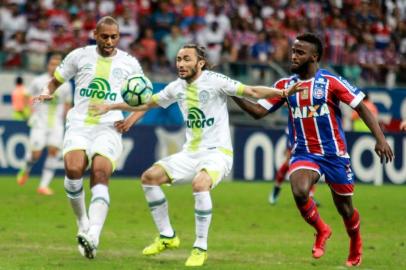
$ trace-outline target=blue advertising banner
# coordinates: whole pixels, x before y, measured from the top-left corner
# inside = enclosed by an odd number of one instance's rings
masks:
[[[284,131],[271,130],[262,128],[234,127],[231,134],[234,139],[234,166],[230,178],[250,181],[255,180],[263,180],[268,181],[274,179],[275,172],[285,159],[286,137]],[[124,150],[120,159],[117,163],[117,170],[114,175],[129,176],[137,177],[156,161],[180,150],[185,139],[185,133],[182,127],[170,127],[137,125],[123,136]],[[378,157],[374,152],[375,141],[373,135],[366,133],[350,133],[346,133],[349,153],[351,157],[353,169],[356,176],[356,180],[366,183],[382,184],[383,183],[406,184],[406,134],[386,134],[388,141],[395,153],[395,158],[394,162],[382,165]],[[29,129],[23,122],[7,121],[0,121],[0,174],[15,174],[24,163],[24,159],[29,147]],[[43,159],[33,167],[33,174],[39,174],[42,167]],[[63,163],[61,159],[58,173],[63,174]]]

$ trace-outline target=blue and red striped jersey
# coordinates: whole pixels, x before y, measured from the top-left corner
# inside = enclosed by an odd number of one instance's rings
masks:
[[[306,89],[287,98],[278,98],[262,99],[258,103],[271,112],[277,109],[287,101],[289,112],[289,119],[288,123],[289,133],[289,138],[293,146],[293,153],[310,153],[318,155],[327,155],[348,156],[345,136],[342,126],[341,115],[341,111],[339,107],[340,102],[344,102],[353,108],[357,107],[363,99],[365,95],[356,87],[343,78],[335,75],[324,69],[319,69],[315,76],[311,79],[302,81],[295,75],[288,78],[284,78],[276,82],[274,87],[280,89],[286,88],[299,81]]]

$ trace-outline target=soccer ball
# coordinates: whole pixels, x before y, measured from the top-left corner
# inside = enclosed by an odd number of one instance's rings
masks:
[[[121,90],[121,95],[123,99],[128,105],[133,106],[138,106],[147,103],[150,99],[153,93],[153,87],[151,82],[145,75],[139,74],[135,74],[129,76],[125,82]]]

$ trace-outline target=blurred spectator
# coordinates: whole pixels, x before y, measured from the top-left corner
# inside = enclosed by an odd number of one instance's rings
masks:
[[[204,6],[199,5],[197,0],[185,0],[184,2],[183,0],[183,5],[181,11],[181,17],[183,18],[180,24],[182,31],[184,31],[189,28],[192,24],[199,25],[204,25],[205,23],[205,18],[206,10]]]
[[[348,34],[345,27],[344,23],[339,17],[335,17],[332,21],[331,26],[327,28],[325,32],[326,46],[326,60],[334,66],[340,66],[344,64],[344,61],[346,42]]]
[[[207,51],[208,59],[211,64],[216,65],[220,63],[221,54],[222,46],[226,34],[223,29],[220,28],[217,21],[212,21],[198,36],[198,43],[206,47]]]
[[[384,64],[385,80],[385,86],[390,89],[394,87],[395,87],[396,81],[396,74],[399,69],[400,61],[401,57],[399,53],[397,51],[396,46],[394,41],[390,41],[389,45],[384,49],[383,54],[383,58],[385,62]]]
[[[18,31],[25,32],[27,28],[27,20],[25,15],[21,13],[18,4],[13,1],[9,1],[5,8],[0,10],[0,28],[3,32],[3,45]]]
[[[53,0],[52,3],[52,7],[51,7],[46,11],[46,15],[48,18],[49,27],[55,28],[60,27],[64,29],[68,29],[69,25],[69,14],[67,10],[66,1],[64,0]]]
[[[264,82],[266,76],[266,72],[268,69],[268,63],[272,61],[271,57],[274,50],[269,38],[263,31],[258,34],[258,39],[256,43],[252,47],[251,52],[251,56],[254,62],[253,68],[253,76],[256,82],[259,79]]]
[[[57,25],[56,27],[55,25],[55,30],[52,39],[52,44],[50,48],[50,51],[54,53],[59,53],[66,54],[76,47],[74,45],[75,43],[73,35],[62,25]]]
[[[154,64],[157,59],[157,46],[158,46],[157,42],[154,38],[154,33],[152,28],[146,28],[142,34],[140,40],[131,44],[131,51],[137,58],[141,63],[144,70],[151,71]]]
[[[353,131],[358,132],[370,132],[370,130],[363,120],[360,117],[356,111],[354,110],[352,113],[353,127]],[[369,96],[366,92],[365,94],[364,101],[365,106],[369,109],[374,117],[375,118],[377,119],[378,117],[378,110],[374,103],[370,101]]]
[[[162,41],[165,47],[165,56],[173,68],[175,65],[176,56],[178,51],[186,42],[186,40],[181,33],[180,28],[176,25],[172,25],[171,28],[170,34],[165,36]]]
[[[28,51],[27,53],[28,69],[32,71],[41,71],[45,68],[46,58],[47,54],[52,44],[52,33],[48,26],[48,22],[46,18],[42,16],[39,20],[37,24],[30,27],[27,34],[26,38],[28,46],[27,47]]]
[[[357,49],[356,45],[355,45],[346,51],[345,58],[345,63],[346,63],[343,67],[342,71],[342,75],[349,80],[349,82],[355,85],[359,85],[360,76],[362,71],[360,66],[358,64],[358,60]]]
[[[169,34],[172,25],[175,25],[176,19],[175,15],[170,9],[170,7],[167,2],[162,1],[158,1],[158,8],[152,15],[152,16],[150,24],[154,27],[155,40],[156,38],[159,43],[161,39]]]
[[[25,36],[24,32],[17,31],[12,37],[12,38],[7,41],[4,47],[4,52],[6,52],[7,53],[6,58],[4,64],[3,64],[5,68],[20,68],[25,65],[24,64],[24,53],[26,49]]]
[[[209,10],[205,17],[205,18],[207,25],[209,25],[213,22],[216,21],[221,31],[225,33],[229,33],[231,30],[231,25],[229,17],[223,12],[223,6],[218,3],[210,10]]]
[[[120,35],[119,48],[124,49],[122,50],[127,50],[129,49],[129,45],[137,39],[139,34],[139,30],[138,26],[129,9],[124,9],[121,17],[120,15],[117,19],[120,29]]]
[[[284,64],[288,62],[290,45],[288,39],[281,30],[277,29],[274,30],[271,40],[273,45],[273,52],[272,59],[276,62],[280,64]]]
[[[365,42],[358,50],[358,62],[362,69],[362,79],[366,82],[371,85],[376,85],[378,81],[382,79],[381,67],[384,63],[381,52],[377,49],[375,47],[374,41],[373,37],[369,34],[365,34],[363,37]]]
[[[23,78],[19,76],[16,79],[15,84],[15,88],[12,92],[11,97],[12,102],[13,112],[12,116],[14,120],[21,121],[26,121],[28,118],[30,114],[30,101],[28,93],[26,88],[24,85]]]

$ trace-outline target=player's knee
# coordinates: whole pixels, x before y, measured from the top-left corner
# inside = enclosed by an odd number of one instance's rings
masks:
[[[141,176],[141,180],[142,184],[147,185],[155,184],[156,180],[155,181],[156,176],[155,178],[153,171],[150,169],[146,170],[148,171],[143,172],[143,174]]]
[[[309,190],[306,189],[306,188],[299,186],[292,185],[292,192],[294,196],[296,202],[306,202],[309,195]]]
[[[100,169],[96,169],[91,172],[91,178],[92,186],[98,184],[103,184],[107,185],[109,180],[110,174],[104,170]]]
[[[195,179],[192,183],[192,188],[193,192],[198,192],[209,191],[211,186],[211,180],[209,179],[204,179],[200,178],[202,179]]]
[[[82,177],[83,175],[83,169],[79,166],[70,166],[65,168],[65,172],[68,178],[73,179],[78,179]]]

